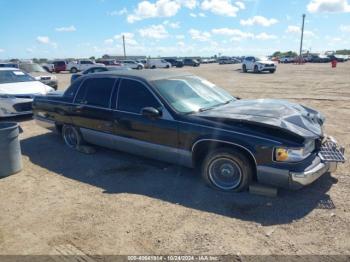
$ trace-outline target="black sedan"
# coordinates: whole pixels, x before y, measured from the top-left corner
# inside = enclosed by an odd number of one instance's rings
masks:
[[[344,162],[344,151],[333,138],[326,137],[323,132],[324,117],[318,112],[304,106],[286,101],[265,99],[253,100],[239,100],[209,81],[188,73],[154,70],[150,71],[126,71],[104,72],[80,77],[61,95],[57,94],[35,97],[33,105],[34,116],[38,123],[46,127],[54,127],[61,133],[66,144],[72,148],[79,148],[84,142],[190,167],[199,167],[204,180],[212,187],[226,191],[242,191],[255,182],[281,187],[298,188],[311,183],[327,172],[335,171],[338,162]]]
[[[83,75],[94,73],[110,71],[121,70],[129,70],[131,69],[123,66],[108,66],[104,67],[100,66],[95,66],[97,67],[92,67],[82,72],[73,74],[71,76],[71,83],[78,78]]]

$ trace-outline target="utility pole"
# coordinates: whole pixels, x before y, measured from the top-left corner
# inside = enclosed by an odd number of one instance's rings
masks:
[[[126,59],[126,54],[125,41],[125,37],[123,34],[122,38],[123,40],[123,45],[124,55],[124,59]]]
[[[302,16],[302,22],[301,35],[300,50],[300,54],[299,52],[300,58],[301,60],[302,58],[302,53],[303,45],[304,29],[304,24],[306,15],[304,13]]]

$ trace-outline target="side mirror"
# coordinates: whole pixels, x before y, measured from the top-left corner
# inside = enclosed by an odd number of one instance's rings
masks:
[[[153,107],[146,107],[142,109],[141,112],[142,115],[149,118],[157,118],[161,117],[162,113],[161,111]]]

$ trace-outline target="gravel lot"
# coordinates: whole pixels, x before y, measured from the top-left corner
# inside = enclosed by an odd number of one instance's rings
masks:
[[[0,180],[0,254],[177,254],[239,254],[350,254],[350,191],[349,162],[340,166],[335,174],[324,176],[312,185],[298,191],[279,190],[279,198],[271,198],[252,195],[248,193],[230,194],[218,192],[208,188],[192,170],[99,148],[95,154],[87,155],[67,149],[60,137],[36,126],[30,117],[11,119],[19,122],[24,131],[21,140],[24,167],[23,172]],[[203,65],[198,68],[169,69],[189,71],[202,76],[242,98],[278,98],[289,99],[320,110],[327,116],[326,131],[337,138],[350,153],[350,62],[341,64],[334,70],[329,64],[279,65],[276,74],[245,74],[240,72],[239,65]],[[66,89],[71,74],[58,74],[60,89]]]

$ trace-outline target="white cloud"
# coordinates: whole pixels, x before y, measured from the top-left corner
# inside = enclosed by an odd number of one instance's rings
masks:
[[[57,43],[51,41],[49,37],[45,36],[38,36],[36,39],[38,43],[46,45],[50,45],[55,48],[57,48],[58,44],[57,46]]]
[[[234,3],[236,4],[236,7],[237,5],[240,9],[244,10],[242,9],[245,9],[245,4],[243,2],[239,1],[238,1]]]
[[[210,11],[215,14],[220,15],[232,17],[235,17],[238,11],[239,11],[239,7],[235,6],[232,2],[231,0],[205,0],[201,3],[201,7],[203,10]]]
[[[170,23],[167,25],[171,28],[176,29],[180,28],[180,22],[173,22],[171,23]]]
[[[211,36],[211,34],[209,32],[201,31],[194,29],[190,29],[188,32],[193,40],[197,40],[202,42],[209,41]]]
[[[350,32],[350,25],[342,25],[339,27],[340,31],[345,32]]]
[[[197,1],[195,0],[178,0],[179,3],[186,7],[190,9],[194,9],[197,5]]]
[[[185,38],[185,36],[183,35],[176,35],[175,38],[181,40]]]
[[[198,16],[202,17],[206,17],[206,15],[205,14],[201,12],[201,13],[198,14]]]
[[[347,0],[311,0],[309,4],[307,6],[307,10],[312,13],[335,13],[346,12],[350,12],[350,6]]]
[[[31,48],[26,48],[26,52],[29,53],[33,53],[35,51]]]
[[[107,45],[109,45],[113,44],[114,40],[112,39],[107,39],[103,42]]]
[[[5,49],[0,48],[0,53],[5,52]]]
[[[122,43],[122,39],[124,35],[125,38],[125,43],[126,41],[127,45],[131,45],[134,46],[138,45],[138,43],[134,38],[135,35],[132,33],[128,32],[125,32],[118,34],[113,37],[114,39],[115,40],[119,42],[121,45]]]
[[[190,16],[194,18],[198,17],[197,16],[195,13],[190,13]]]
[[[139,2],[137,7],[133,12],[132,14],[128,15],[127,20],[130,23],[148,18],[163,17],[171,17],[177,14],[177,13],[181,7],[181,3],[177,1],[173,0],[159,0],[154,3],[148,2],[150,1],[145,1]]]
[[[289,25],[286,30],[286,33],[290,33],[301,34],[301,28],[297,26],[291,25]],[[315,33],[311,31],[307,30],[304,30],[304,34],[305,36],[314,37],[315,35]]]
[[[50,42],[50,41],[49,37],[45,36],[38,36],[37,39],[38,42],[42,44],[49,44]]]
[[[278,23],[278,20],[273,18],[269,18],[271,19],[261,16],[255,16],[246,20],[241,20],[240,23],[241,25],[245,26],[260,25],[266,27],[270,26],[274,24]]]
[[[250,39],[254,38],[254,34],[248,32],[244,32],[238,29],[224,28],[215,28],[217,29],[212,29],[212,33],[215,34],[220,35],[229,36],[233,37],[230,39],[234,41],[239,41],[243,39],[247,39],[250,38]]]
[[[178,41],[180,42],[177,42],[177,45],[181,47],[184,47],[185,45],[186,44],[182,41]]]
[[[55,29],[56,31],[61,32],[73,32],[77,30],[75,26],[71,25],[72,26],[64,27],[60,27]]]
[[[163,39],[168,37],[169,35],[167,31],[163,25],[151,25],[150,27],[144,28],[139,30],[139,34],[143,37],[158,39]]]
[[[128,13],[127,9],[125,8],[124,8],[120,10],[116,10],[108,13],[108,15],[113,16],[120,16]]]
[[[258,34],[254,37],[259,40],[264,40],[277,39],[278,37],[276,35],[268,34],[264,32],[259,34]]]

